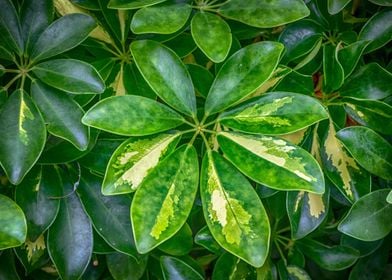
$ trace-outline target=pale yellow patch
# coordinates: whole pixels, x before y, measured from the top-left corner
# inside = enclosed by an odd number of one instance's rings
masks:
[[[299,205],[304,196],[305,192],[304,191],[300,191],[297,196],[297,198],[295,204],[294,211],[297,212],[299,207]]]
[[[121,35],[123,41],[125,40],[124,36],[125,34],[125,28],[126,16],[128,13],[128,11],[120,10],[118,10],[118,16],[120,25]]]
[[[42,235],[34,242],[28,240],[27,239],[24,245],[27,252],[27,257],[29,262],[31,262],[33,256],[36,252],[40,250],[44,250],[46,248],[45,243],[44,236]]]
[[[302,129],[293,133],[282,135],[279,136],[279,137],[291,142],[292,143],[296,145],[299,145],[302,141],[304,138],[306,132],[308,128],[303,128],[305,129]]]
[[[325,207],[324,203],[322,199],[322,195],[312,193],[308,193],[308,200],[311,217],[312,216],[316,218],[319,218],[321,214],[325,212]]]
[[[122,156],[119,160],[120,164],[124,165],[125,164],[134,156],[138,154],[140,152],[136,151],[131,151],[133,152],[127,152],[123,155]]]
[[[111,85],[114,91],[116,96],[121,96],[126,95],[126,90],[124,85],[123,76],[123,64],[121,64],[121,66],[120,70],[117,75],[114,81]]]
[[[227,207],[227,202],[222,192],[216,189],[217,190],[214,190],[211,196],[211,201],[212,209],[215,213],[215,215],[218,221],[222,226],[222,227],[226,226],[227,222],[227,212],[226,205]]]
[[[22,97],[20,105],[19,122],[19,128],[20,138],[21,142],[25,145],[28,145],[29,139],[27,132],[24,127],[25,121],[28,119],[33,120],[34,118],[34,116],[30,110],[25,102],[24,103],[23,97]]]
[[[317,131],[318,127],[318,124],[317,124],[313,131],[312,144],[311,149],[311,153],[315,158],[318,162],[319,164],[323,164],[322,163],[320,152],[320,142]]]
[[[282,140],[278,139],[280,140],[273,140],[273,143],[277,145],[284,146],[286,145],[286,142]]]
[[[295,170],[294,173],[299,177],[309,182],[312,181],[312,177],[309,176],[302,172],[298,170]]]

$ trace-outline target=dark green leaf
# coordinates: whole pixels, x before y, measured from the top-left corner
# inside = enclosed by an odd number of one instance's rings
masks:
[[[328,12],[333,15],[334,15],[340,12],[351,0],[328,0]]]
[[[368,0],[371,2],[377,5],[386,6],[392,6],[392,2],[388,0]]]
[[[164,275],[164,279],[169,280],[202,280],[203,278],[195,269],[185,262],[177,258],[173,257],[166,256],[162,256],[160,260],[162,269]]]
[[[145,80],[141,74],[137,67],[133,62],[132,64],[128,64],[124,65],[123,74],[123,81],[126,92],[131,95],[137,95],[147,97],[152,99],[156,99],[156,94]]]
[[[71,0],[72,3],[85,9],[98,10],[100,9],[99,4],[95,1],[97,0]]]
[[[0,44],[7,50],[11,52],[16,52],[22,54],[24,48],[23,45],[23,38],[17,12],[11,0],[0,0]]]
[[[191,34],[184,32],[177,36],[176,36],[168,41],[164,41],[164,45],[168,47],[172,50],[181,58],[185,59],[187,56],[192,54],[197,48],[197,47]]]
[[[255,279],[251,277],[255,277],[255,269],[246,263],[240,260],[236,257],[228,253],[224,253],[218,259],[214,266],[213,274],[211,280],[234,279]]]
[[[11,279],[20,280],[20,278],[16,269],[15,264],[15,258],[12,249],[8,249],[0,252],[0,264],[1,262],[0,271],[0,279],[2,279],[6,280]]]
[[[303,269],[297,266],[291,265],[289,265],[286,267],[287,269],[289,280],[311,280],[311,279],[307,272]]]
[[[202,246],[213,253],[218,254],[222,252],[222,248],[220,246],[216,241],[212,235],[210,231],[207,226],[205,226],[197,232],[194,239],[195,239],[195,243],[201,246]]]
[[[205,68],[197,64],[186,64],[188,70],[191,76],[192,80],[193,83],[197,93],[204,97],[207,97],[208,93],[209,90],[213,82],[214,78],[210,71],[209,71]]]
[[[147,265],[147,257],[143,257],[142,259],[138,261],[131,257],[120,253],[116,253],[112,254],[107,254],[106,259],[108,268],[111,274],[115,280],[136,280],[140,279],[143,275]]]
[[[167,254],[169,254],[175,256],[179,256],[189,254],[192,249],[193,245],[193,242],[192,231],[190,227],[186,222],[183,227],[173,236],[169,239],[157,247],[157,248]]]
[[[120,11],[107,8],[109,0],[99,0],[98,3],[99,9],[102,13],[105,20],[110,29],[114,34],[115,37],[119,43],[124,44],[129,30],[129,24],[130,18],[129,20],[130,15],[129,11]]]
[[[392,190],[391,190],[387,197],[387,202],[391,204],[392,204]]]
[[[339,50],[338,51],[338,60],[343,68],[345,77],[347,77],[351,75],[360,59],[362,54],[366,47],[369,43],[368,41],[357,41]]]
[[[110,0],[108,6],[109,8],[116,9],[138,9],[144,7],[150,6],[163,2],[167,1],[165,0],[135,0],[131,1],[127,0]]]
[[[344,234],[341,237],[340,244],[343,245],[351,247],[359,251],[361,257],[367,256],[371,254],[375,251],[382,245],[383,241],[383,239],[375,240],[377,241],[373,241],[367,242],[369,241],[363,241]]]
[[[326,93],[330,93],[340,88],[344,81],[344,70],[338,59],[338,47],[328,44],[330,45],[324,45],[323,50],[323,89]]]
[[[274,89],[274,91],[279,91],[294,92],[303,94],[308,95],[313,95],[314,91],[314,89],[313,80],[311,75],[305,75],[298,73],[300,72],[293,71],[291,72],[285,76],[283,78]]]

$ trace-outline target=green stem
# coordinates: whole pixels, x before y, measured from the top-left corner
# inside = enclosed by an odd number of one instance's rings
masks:
[[[4,72],[7,73],[20,73],[20,70],[16,69],[5,69]]]
[[[212,134],[216,134],[217,132],[216,131],[203,128],[202,130],[203,132],[207,132]]]
[[[278,251],[280,256],[281,256],[282,260],[284,261],[285,265],[287,265],[287,261],[277,241],[278,240],[274,240],[274,243],[277,248]]]
[[[197,127],[197,125],[188,121],[185,119],[184,118],[184,123],[187,124],[192,127],[195,128]]]
[[[9,87],[23,75],[19,74],[17,75],[12,79],[10,80],[8,84],[3,88],[6,90],[8,90]]]
[[[281,229],[277,231],[276,230],[276,234],[278,234],[289,231],[292,229],[290,227],[286,227],[286,228]]]
[[[203,130],[200,134],[205,144],[207,150],[210,151],[211,149],[209,145],[208,141],[204,133],[203,134]]]
[[[288,242],[293,241],[291,239],[281,235],[278,235],[278,238],[286,241],[290,241]]]
[[[20,88],[22,91],[24,89],[25,79],[26,79],[26,75],[22,75],[22,78]]]
[[[207,127],[214,124],[219,120],[216,119],[212,121],[202,125],[205,127]]]
[[[199,131],[196,131],[193,136],[189,143],[189,145],[193,145],[194,142],[196,138],[199,133]]]

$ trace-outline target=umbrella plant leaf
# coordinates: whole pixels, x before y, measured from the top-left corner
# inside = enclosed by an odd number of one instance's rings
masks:
[[[323,79],[323,89],[326,93],[330,93],[340,88],[344,81],[344,69],[340,63],[338,59],[338,47],[331,45],[324,45],[323,50],[323,70],[324,74]]]
[[[328,12],[332,15],[334,15],[340,12],[340,11],[344,9],[344,7],[352,0],[328,0]]]
[[[343,68],[345,77],[347,77],[351,75],[359,61],[363,52],[368,44],[369,44],[369,41],[357,41],[339,50],[338,51],[338,60],[341,65]]]
[[[125,0],[110,0],[108,4],[108,7],[112,9],[137,9],[145,7],[150,6],[163,2],[167,1],[165,0],[131,0],[133,1]]]
[[[168,256],[162,256],[160,259],[162,270],[164,277],[164,279],[174,279],[201,280],[205,278],[201,275],[191,266],[184,261],[180,259],[174,257]]]
[[[24,45],[23,41],[23,37],[17,12],[14,5],[11,0],[1,0],[0,3],[0,41],[5,50],[12,52],[14,51],[20,54],[23,52]]]
[[[106,258],[107,266],[109,271],[115,280],[132,279],[138,280],[142,277],[146,269],[147,263],[147,256],[138,261],[134,258],[120,253],[107,254]]]

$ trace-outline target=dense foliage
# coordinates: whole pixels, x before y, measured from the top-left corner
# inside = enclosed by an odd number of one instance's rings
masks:
[[[391,1],[387,0],[227,0],[33,0],[0,0],[0,279],[259,279],[385,279],[392,274],[391,250],[392,212],[392,65],[391,60],[392,18]]]

